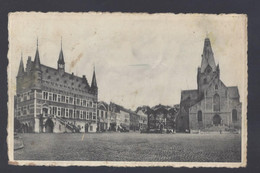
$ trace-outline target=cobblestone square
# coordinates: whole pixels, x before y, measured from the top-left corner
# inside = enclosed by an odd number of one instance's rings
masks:
[[[154,161],[185,162],[240,162],[241,158],[241,136],[238,134],[150,134],[128,133],[78,133],[56,134],[18,134],[22,137],[24,144],[24,148],[19,150],[14,151],[14,160],[44,160],[87,161]]]

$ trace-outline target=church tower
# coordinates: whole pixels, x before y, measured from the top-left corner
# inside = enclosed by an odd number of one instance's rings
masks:
[[[201,97],[203,97],[204,92],[207,87],[211,81],[217,77],[219,78],[219,67],[215,65],[214,55],[211,46],[210,40],[209,38],[205,38],[204,43],[203,53],[202,56],[201,67],[198,68],[197,81],[198,90],[200,98]]]
[[[62,76],[65,72],[65,63],[63,54],[62,45],[62,39],[61,42],[61,48],[58,61],[57,64],[58,71]]]

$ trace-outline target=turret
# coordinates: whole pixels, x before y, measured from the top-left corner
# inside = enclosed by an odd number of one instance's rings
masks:
[[[61,48],[58,61],[57,63],[57,67],[60,74],[62,75],[65,71],[65,63],[63,54],[62,45],[62,39],[61,41]]]
[[[24,75],[24,66],[22,56],[21,54],[21,58],[19,67],[17,77],[20,77]]]
[[[42,75],[41,66],[39,53],[38,46],[38,38],[37,40],[37,45],[36,52],[33,64],[32,73],[34,82],[33,83],[33,89],[40,89],[41,87],[41,83]]]
[[[92,91],[94,91],[96,94],[98,90],[97,84],[95,72],[95,67],[94,67],[92,79],[91,87]]]

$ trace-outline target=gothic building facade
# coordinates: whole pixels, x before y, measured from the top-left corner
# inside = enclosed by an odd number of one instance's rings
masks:
[[[33,62],[29,56],[24,70],[24,66],[22,56],[16,80],[16,84],[15,109],[15,118],[19,120],[22,126],[22,132],[33,132],[37,133],[46,132],[71,132],[75,131],[82,132],[95,132],[97,127],[97,111],[98,89],[96,80],[95,69],[93,73],[91,85],[90,86],[85,75],[81,77],[65,72],[65,62],[62,47],[61,48],[60,53],[57,59],[57,68],[54,68],[41,64],[40,60],[40,56],[37,42],[36,54]]]
[[[196,130],[202,130],[219,129],[222,127],[225,129],[231,129],[229,128],[240,129],[241,127],[241,108],[242,104],[240,101],[240,97],[239,92],[237,87],[235,86],[228,87],[221,81],[220,76],[220,70],[219,65],[215,64],[214,56],[209,38],[206,38],[204,42],[204,47],[202,56],[201,67],[198,68],[197,75],[197,89],[193,90],[183,90],[181,93],[180,109],[178,115],[176,119],[176,128],[177,132],[182,132]]]

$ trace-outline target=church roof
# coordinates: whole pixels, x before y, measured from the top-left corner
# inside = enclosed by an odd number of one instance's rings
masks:
[[[214,71],[216,70],[216,66],[214,58],[214,55],[212,50],[211,45],[209,38],[206,38],[204,42],[204,45],[202,57],[201,68],[201,70],[202,74],[209,65],[212,69]]]
[[[188,98],[192,100],[199,98],[198,97],[198,90],[185,90],[181,91],[181,101],[184,100],[188,99]]]
[[[238,87],[236,86],[230,86],[232,87],[227,87],[228,89],[229,97],[232,98],[239,98],[239,94]]]

